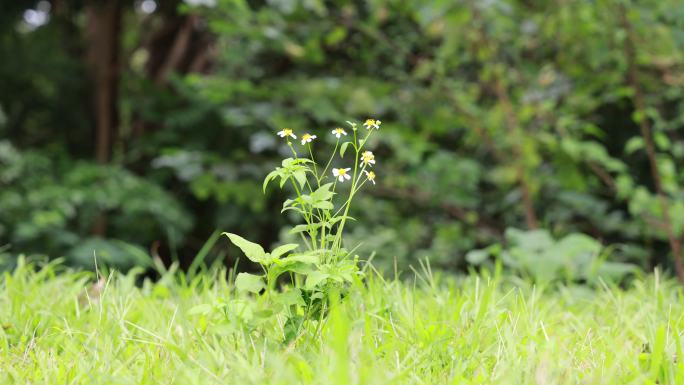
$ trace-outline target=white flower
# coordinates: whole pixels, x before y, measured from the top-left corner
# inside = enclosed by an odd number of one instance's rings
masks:
[[[368,129],[375,128],[375,129],[379,129],[381,122],[380,120],[371,119],[367,119],[364,123],[363,125]]]
[[[301,143],[302,145],[312,142],[313,140],[317,138],[317,136],[315,135],[311,135],[307,133],[303,135],[302,134]]]
[[[332,171],[333,175],[341,182],[344,182],[345,179],[350,181],[351,177],[349,174],[350,168],[340,168],[342,169],[333,168]]]
[[[345,130],[341,128],[336,128],[332,130],[332,134],[339,138],[343,135],[345,135],[346,137],[347,134]]]
[[[374,154],[370,151],[366,151],[362,153],[361,158],[361,165],[372,165],[376,163],[374,158]]]
[[[372,182],[375,186],[376,183],[375,180],[376,174],[372,171],[366,171],[364,170],[365,175],[366,175],[368,180]]]
[[[282,130],[277,133],[277,135],[283,138],[288,137],[288,136],[293,138],[294,139],[298,138],[297,137],[290,128],[283,128]]]

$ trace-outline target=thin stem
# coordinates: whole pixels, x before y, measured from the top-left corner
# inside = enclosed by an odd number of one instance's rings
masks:
[[[308,233],[311,240],[311,246],[308,245],[312,251],[315,249],[317,232],[315,228],[314,229],[312,225],[313,219],[313,210],[309,210],[308,215],[303,215],[309,229]],[[290,178],[293,185],[297,193],[298,198],[301,202],[302,196],[301,192],[297,186],[296,182],[292,176]],[[288,138],[287,144],[291,150],[295,158],[295,159],[299,159],[297,153],[292,144]],[[313,193],[313,189],[309,183],[308,178],[305,178],[306,185],[309,189],[309,193]],[[304,209],[304,205],[300,202],[300,206]],[[315,160],[314,165],[315,167]]]
[[[320,175],[319,183],[321,182],[326,175],[327,171],[329,167],[330,166],[339,146],[340,138],[338,138],[336,142],[335,147],[323,171]]]
[[[365,144],[372,133],[373,129],[369,129],[368,133],[364,139],[359,143],[357,137],[357,130],[354,130],[354,144],[355,152],[354,171],[352,179],[352,184],[349,196],[344,206],[344,213],[337,231],[333,247],[334,251],[333,255],[337,258],[342,245],[342,239],[344,227],[347,219],[352,200],[356,192],[358,191],[357,186],[360,178],[356,178],[359,174],[359,155]],[[365,170],[365,164],[361,170]]]
[[[320,179],[318,178],[317,165],[312,149],[311,143],[307,143],[307,145],[312,162],[313,162],[314,174],[316,177],[318,187],[320,188],[321,184],[320,183]]]
[[[325,209],[324,213],[326,214],[324,220],[322,221],[321,232],[321,244],[320,248],[324,250],[326,243],[326,225],[329,221],[331,218],[330,211]],[[334,195],[336,190],[337,180],[336,178],[333,184],[332,191],[334,197]]]

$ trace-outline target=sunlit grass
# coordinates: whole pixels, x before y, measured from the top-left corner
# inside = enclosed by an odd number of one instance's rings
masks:
[[[682,292],[675,282],[652,276],[632,283],[627,290],[605,286],[591,290],[585,287],[537,288],[510,278],[493,278],[485,276],[417,278],[403,281],[385,281],[374,275],[335,305],[323,325],[309,324],[301,337],[291,344],[283,343],[283,322],[264,323],[249,331],[221,316],[206,316],[190,310],[201,304],[215,304],[236,295],[219,271],[189,280],[171,272],[155,283],[130,275],[109,274],[107,281],[96,285],[92,275],[67,271],[57,274],[61,267],[50,266],[36,270],[25,266],[3,276],[0,286],[0,384],[436,384],[684,384],[680,337],[684,313]]]

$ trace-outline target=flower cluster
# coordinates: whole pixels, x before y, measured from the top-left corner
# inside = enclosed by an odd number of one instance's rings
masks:
[[[375,178],[376,176],[374,172],[365,170],[366,167],[372,167],[376,162],[374,154],[370,151],[364,151],[360,156],[360,166],[367,180],[375,184]],[[333,168],[332,173],[335,179],[342,182],[353,179],[350,174],[351,168]],[[289,144],[289,138],[298,139],[291,128],[284,128],[276,133],[279,137],[288,139]],[[363,125],[367,130],[375,129],[379,129],[382,121],[374,119],[366,119]],[[304,133],[300,139],[301,145],[307,145],[318,137],[309,133]],[[348,135],[344,128],[336,127],[331,132],[338,140],[338,144],[341,138]],[[355,139],[356,137],[356,123],[351,122],[347,122],[352,127]],[[357,151],[361,149],[359,147]],[[347,144],[352,142],[347,142]]]

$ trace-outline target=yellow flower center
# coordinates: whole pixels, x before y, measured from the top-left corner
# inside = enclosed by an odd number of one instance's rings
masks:
[[[302,140],[307,141],[312,137],[310,134],[305,134],[302,136]]]
[[[365,125],[370,126],[375,125],[375,120],[373,119],[368,119],[365,121]]]
[[[376,175],[374,175],[376,174],[372,171],[367,174],[367,178],[370,180],[374,180]]]
[[[339,169],[338,172],[339,175],[346,175],[347,173],[348,172],[344,169]]]
[[[337,128],[334,130],[336,134],[340,134],[344,133],[344,130],[341,128]]]
[[[286,128],[285,127],[282,131],[285,136],[288,136],[292,134],[294,132],[290,129]]]

